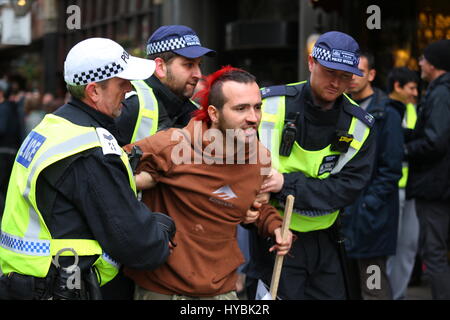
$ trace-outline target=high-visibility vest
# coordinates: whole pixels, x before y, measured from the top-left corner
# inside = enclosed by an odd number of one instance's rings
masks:
[[[11,175],[1,227],[0,250],[0,266],[3,273],[8,274],[12,272],[41,278],[46,276],[51,265],[52,257],[64,248],[71,248],[80,256],[87,256],[100,255],[93,265],[98,271],[100,285],[104,285],[118,274],[119,264],[104,252],[97,240],[85,239],[54,239],[51,234],[36,203],[36,182],[41,172],[51,165],[63,159],[92,148],[101,147],[104,153],[114,153],[120,156],[124,166],[127,170],[130,185],[136,194],[136,186],[126,153],[120,148],[112,135],[105,128],[98,128],[79,126],[63,118],[50,114],[45,116],[42,122],[27,136],[17,154]],[[60,255],[73,255],[71,251],[66,251]]]
[[[343,153],[331,150],[331,144],[322,150],[312,151],[303,148],[295,141],[293,148],[289,157],[279,155],[282,131],[285,123],[285,96],[271,96],[263,99],[262,110],[262,118],[259,130],[259,136],[261,141],[271,152],[272,166],[281,173],[298,172],[303,172],[306,176],[314,178],[325,179],[332,174],[338,173],[358,152],[369,134],[370,128],[363,122],[356,117],[352,117],[350,127],[348,133],[353,135],[353,139],[347,152]],[[290,229],[301,232],[325,229],[331,226],[336,219],[339,212],[339,208],[329,211],[318,210],[312,209],[299,211],[294,208],[291,220]],[[272,203],[279,209],[282,205],[274,201]],[[356,106],[357,104],[345,95],[346,99]],[[301,85],[305,82],[286,85],[288,86]],[[283,211],[279,210],[280,215],[284,215]]]
[[[139,105],[139,111],[137,120],[130,144],[147,137],[152,135],[157,132],[158,127],[159,111],[158,106],[158,102],[156,98],[152,88],[143,80],[130,81],[135,90],[138,97]]]
[[[417,113],[415,105],[411,103],[407,103],[405,113],[402,122],[402,127],[405,128],[410,129],[414,129],[415,126],[417,121]],[[402,165],[402,176],[400,180],[399,181],[399,187],[401,188],[405,188],[407,183],[409,169],[408,168],[408,162],[403,160]]]

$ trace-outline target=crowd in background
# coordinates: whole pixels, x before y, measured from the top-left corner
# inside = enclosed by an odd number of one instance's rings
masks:
[[[60,106],[64,103],[66,98],[57,97],[52,93],[46,92],[42,93],[35,89],[30,90],[27,86],[25,78],[19,75],[4,75],[0,80],[0,180],[0,212],[3,212],[4,204],[10,172],[14,158],[21,143],[26,136],[43,118],[45,114],[54,112]]]
[[[33,128],[43,119],[46,114],[54,112],[57,108],[67,102],[68,98],[56,97],[51,93],[46,92],[42,93],[36,90],[27,91],[25,83],[18,77],[9,77],[5,76],[0,82],[0,213],[3,212],[5,198],[8,185],[9,175],[16,155],[19,147],[24,139]],[[420,96],[425,94],[426,87],[417,76],[418,88],[418,96],[414,95],[408,102],[416,106],[420,100]],[[244,286],[242,283],[238,283],[238,291],[243,290]],[[357,102],[362,105],[366,97],[362,97]],[[384,97],[390,95],[393,91],[389,92],[381,93]],[[375,68],[369,65],[368,71]],[[392,158],[392,153],[386,156]],[[348,94],[352,94],[351,90],[349,90]]]

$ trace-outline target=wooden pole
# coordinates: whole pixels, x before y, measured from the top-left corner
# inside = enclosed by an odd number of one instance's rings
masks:
[[[277,254],[275,261],[272,277],[270,288],[270,293],[273,300],[276,300],[280,275],[281,275],[281,270],[283,262],[284,256],[278,256]],[[288,195],[286,199],[284,215],[281,233],[283,241],[286,240],[289,229],[294,201],[295,199],[293,195]]]

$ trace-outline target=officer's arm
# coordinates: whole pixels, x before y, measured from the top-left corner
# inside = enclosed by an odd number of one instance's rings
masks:
[[[74,162],[69,169],[67,175],[72,175],[71,180],[77,182],[75,186],[62,183],[60,187],[64,193],[85,217],[93,236],[107,253],[115,260],[130,267],[137,268],[153,269],[164,263],[169,254],[170,230],[162,226],[159,217],[151,212],[144,204],[138,201],[130,186],[129,179],[119,156],[115,155],[103,155],[101,149],[97,149],[95,156],[83,157]]]
[[[360,150],[342,169],[339,173],[331,175],[326,179],[320,179],[307,177],[301,172],[283,173],[284,183],[282,189],[277,193],[271,195],[280,202],[285,203],[286,197],[290,194],[295,196],[294,208],[300,210],[321,210],[331,212],[345,207],[353,203],[370,179],[373,167],[375,151],[375,138],[374,130],[371,130],[366,140]]]
[[[139,190],[143,190],[151,188],[153,188],[156,184],[157,183],[149,173],[145,171],[140,172],[140,173],[135,175],[136,188]]]

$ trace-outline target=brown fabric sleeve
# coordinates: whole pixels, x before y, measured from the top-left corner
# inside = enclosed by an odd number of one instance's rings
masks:
[[[264,204],[260,209],[260,216],[256,222],[260,235],[263,237],[274,236],[274,230],[282,226],[282,218],[278,212],[273,206],[268,204]]]
[[[139,146],[143,152],[142,156],[136,170],[137,174],[143,171],[148,172],[157,182],[161,176],[166,176],[170,171],[173,165],[171,158],[171,151],[174,143],[177,143],[170,140],[170,135],[166,132],[161,132],[151,136],[147,137],[132,144],[127,145],[123,147],[125,151],[130,152],[132,147],[135,145]]]

